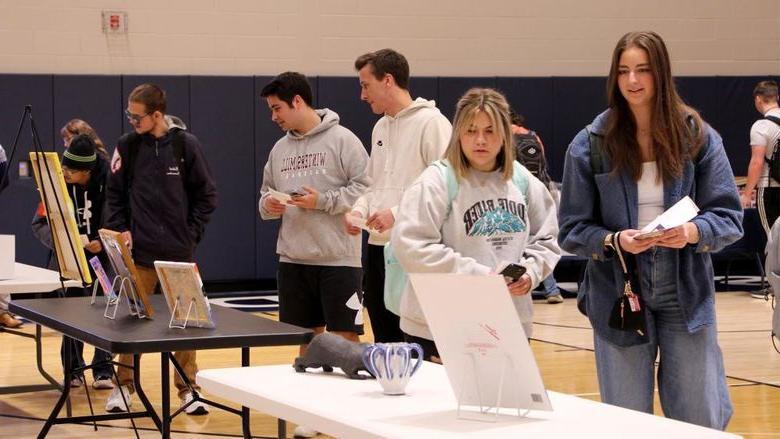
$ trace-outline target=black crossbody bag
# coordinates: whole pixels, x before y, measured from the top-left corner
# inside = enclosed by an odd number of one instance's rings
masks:
[[[618,330],[635,332],[642,336],[646,335],[646,323],[644,311],[642,309],[643,305],[640,296],[634,292],[631,282],[631,275],[628,270],[625,258],[619,244],[619,231],[612,236],[612,245],[621,265],[624,283],[623,293],[617,300],[613,306],[608,323],[610,327]]]

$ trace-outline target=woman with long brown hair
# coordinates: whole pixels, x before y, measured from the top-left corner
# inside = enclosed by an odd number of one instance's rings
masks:
[[[710,255],[740,238],[742,213],[734,178],[719,135],[678,96],[671,73],[669,53],[661,37],[653,32],[632,32],[621,37],[614,50],[607,86],[608,110],[596,117],[572,142],[566,154],[559,219],[559,242],[564,250],[588,258],[586,274],[578,295],[578,306],[588,316],[594,331],[594,343],[601,398],[606,403],[652,413],[656,377],[663,413],[670,418],[724,430],[732,412],[716,330],[713,271]],[[639,231],[657,216],[688,195],[700,209],[696,217],[682,225],[649,236]]]

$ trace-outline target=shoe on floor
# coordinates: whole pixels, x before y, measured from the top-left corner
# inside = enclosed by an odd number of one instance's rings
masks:
[[[22,325],[22,321],[15,318],[8,312],[3,312],[0,316],[0,325],[9,328],[16,328]]]
[[[127,412],[132,405],[131,395],[127,386],[116,386],[112,391],[108,398],[106,405],[105,410],[112,413]]]
[[[315,437],[318,433],[314,430],[305,426],[299,425],[294,429],[293,437],[298,438],[311,438]]]
[[[70,387],[73,388],[78,388],[82,386],[83,385],[83,381],[81,377],[77,376],[73,376],[71,379],[70,383]]]
[[[114,385],[111,379],[107,377],[97,377],[93,382],[92,387],[97,390],[109,389],[113,389]]]
[[[200,401],[195,401],[184,409],[186,414],[195,416],[200,415],[204,415],[208,414],[208,406],[204,403]],[[191,401],[193,400],[193,396],[192,392],[187,392],[181,399],[181,406],[183,407]]]
[[[565,302],[561,294],[559,294],[561,293],[546,297],[546,302],[549,304],[557,304]]]

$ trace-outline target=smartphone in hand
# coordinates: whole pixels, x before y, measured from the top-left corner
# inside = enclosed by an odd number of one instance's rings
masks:
[[[514,263],[510,263],[499,272],[499,274],[503,275],[507,281],[507,283],[511,283],[515,282],[520,279],[521,276],[526,273],[526,268],[520,265]]]

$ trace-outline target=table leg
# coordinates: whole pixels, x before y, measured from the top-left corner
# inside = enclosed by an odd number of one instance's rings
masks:
[[[49,415],[49,417],[46,421],[38,434],[38,438],[44,438],[46,436],[59,415],[65,401],[69,401],[70,395],[70,382],[72,375],[70,367],[65,367],[65,374],[64,383],[60,397]],[[70,349],[65,349],[65,364],[70,366]],[[37,326],[40,331],[40,325],[37,325]],[[67,416],[70,417],[70,412]],[[36,343],[40,341],[39,338]]]
[[[241,409],[242,426],[244,438],[247,439],[251,439],[252,437],[251,433],[250,418],[250,410],[247,406],[242,406]],[[241,363],[242,367],[250,367],[250,347],[241,347]]]
[[[39,372],[49,383],[57,387],[61,392],[65,387],[69,387],[69,380],[67,380],[63,383],[59,383],[49,374],[45,370],[42,363],[42,328],[40,324],[36,324],[36,331],[34,336],[36,347],[36,365]],[[66,414],[68,417],[72,416],[72,407],[69,397],[66,401]]]
[[[286,421],[283,419],[279,418],[278,421],[278,431],[277,438],[280,439],[286,439]]]
[[[166,439],[170,437],[170,426],[171,422],[170,409],[170,393],[169,370],[170,352],[161,352],[161,372],[162,394],[162,438]]]
[[[134,364],[133,375],[135,389],[138,396],[155,425],[160,432],[163,432],[163,426],[161,421],[145,394],[141,385],[140,374],[141,367],[140,366],[140,361],[141,355],[136,353],[133,357]],[[164,374],[163,377],[166,378],[168,374]],[[163,385],[167,384],[164,380]]]

